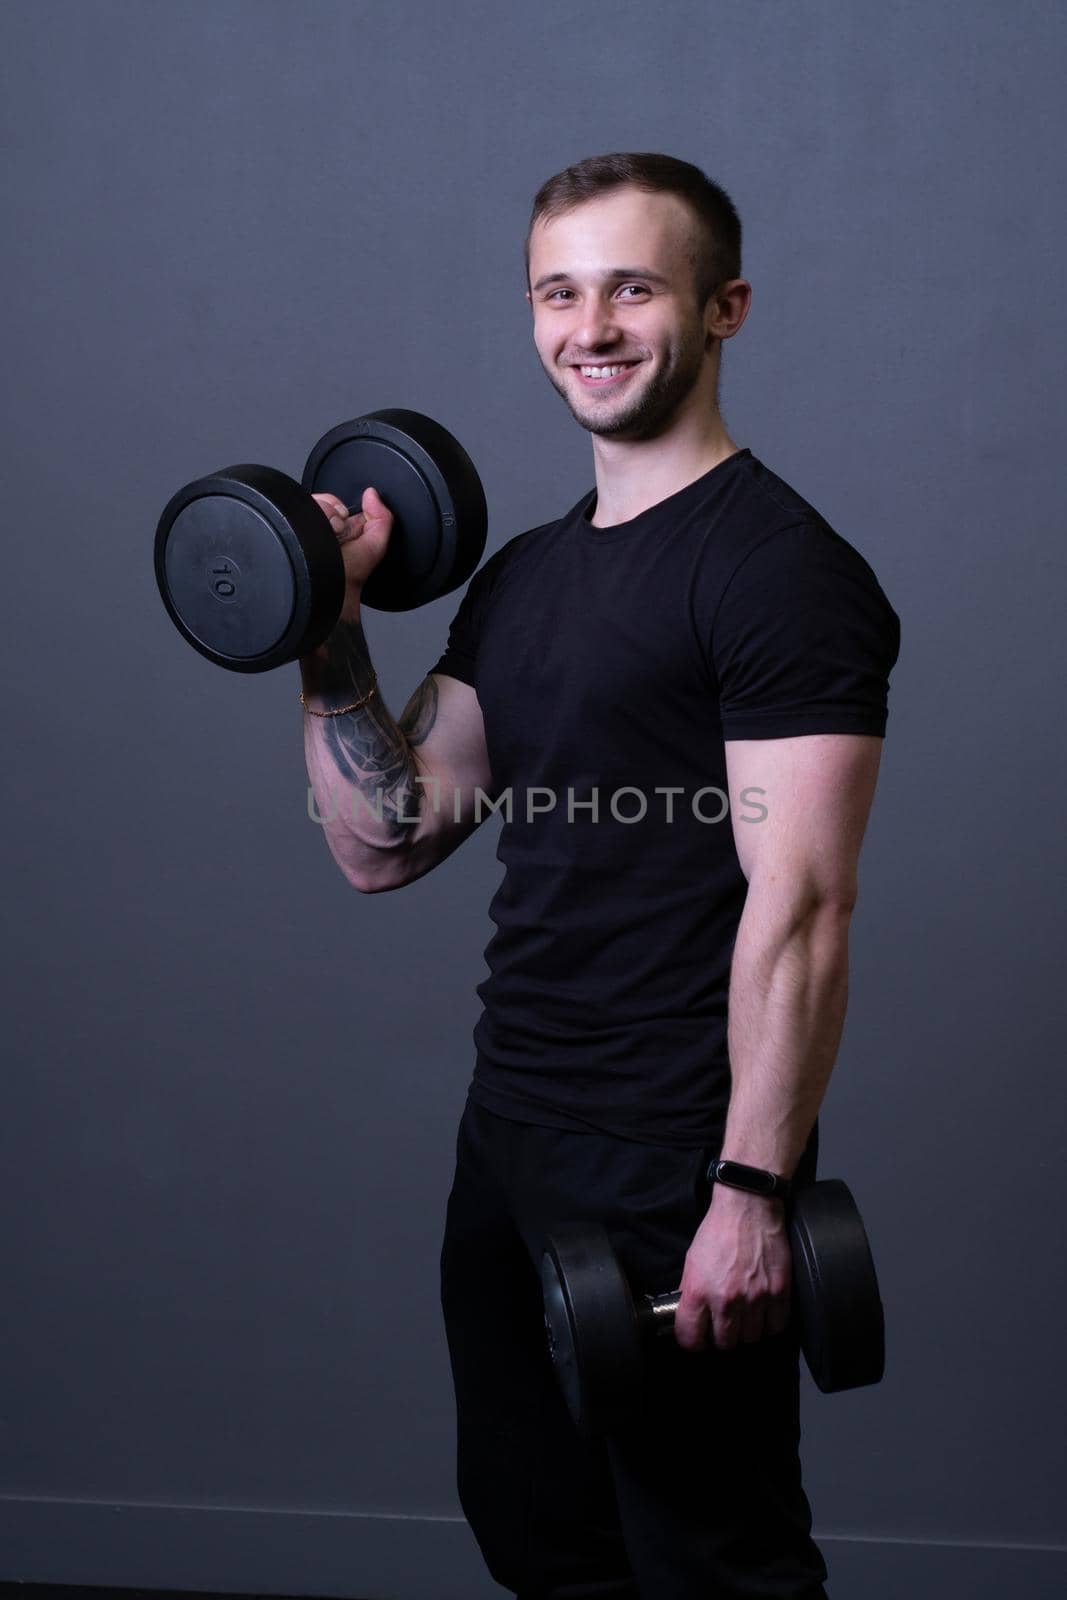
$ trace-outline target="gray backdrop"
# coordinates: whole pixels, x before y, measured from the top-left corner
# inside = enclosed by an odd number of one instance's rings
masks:
[[[472,1053],[499,822],[403,893],[362,898],[346,886],[307,812],[296,666],[253,679],[214,668],[186,646],[165,616],[152,578],[151,541],[162,505],[184,481],[237,460],[265,461],[298,475],[312,442],[339,419],[393,404],[430,412],[460,437],[481,470],[491,511],[489,548],[565,509],[594,484],[590,444],[543,377],[532,343],[520,247],[535,188],[568,162],[611,150],[660,150],[695,162],[724,184],[741,211],[754,308],[724,357],[723,410],[730,431],[817,505],[872,563],[904,626],[882,774],[861,866],[848,1024],[823,1115],[822,1174],[847,1177],[869,1222],[889,1317],[889,1372],[880,1388],[823,1398],[804,1374],[806,1478],[836,1597],[1050,1595],[1065,1583],[1063,1402],[1062,737],[1064,8],[1044,3],[667,3],[417,4],[8,0],[0,13],[7,468],[5,894],[0,1578],[453,1600],[494,1595],[454,1490],[452,1393],[436,1292],[440,1232]],[[366,615],[386,700],[396,712],[440,650],[459,594],[407,615]]]

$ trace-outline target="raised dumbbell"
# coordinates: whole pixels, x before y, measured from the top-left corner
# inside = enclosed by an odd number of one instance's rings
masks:
[[[636,1416],[642,1399],[647,1342],[657,1334],[672,1333],[681,1291],[634,1297],[603,1225],[594,1222],[566,1224],[547,1239],[541,1274],[550,1355],[569,1410],[581,1434],[590,1439]],[[792,1306],[802,1351],[816,1385],[824,1394],[877,1383],[884,1375],[884,1314],[868,1239],[856,1204],[845,1182],[827,1178],[795,1190],[786,1219],[792,1255]]]
[[[487,535],[487,505],[477,470],[458,441],[438,423],[417,412],[393,408],[372,413],[332,428],[311,450],[300,483],[274,468],[253,464],[230,466],[183,486],[165,506],[154,540],[155,573],[163,602],[176,627],[195,649],[217,664],[242,673],[268,670],[312,651],[336,625],[344,600],[344,566],[337,537],[313,494],[334,494],[355,514],[365,489],[372,485],[395,518],[386,551],[361,590],[361,604],[388,611],[407,610],[446,595],[467,580],[480,562]]]

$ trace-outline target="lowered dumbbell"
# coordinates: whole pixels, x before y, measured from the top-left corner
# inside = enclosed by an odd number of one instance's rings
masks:
[[[591,1439],[634,1417],[641,1406],[647,1341],[657,1334],[672,1333],[681,1291],[634,1297],[604,1227],[597,1222],[564,1225],[546,1240],[541,1273],[546,1331],[553,1365],[569,1410],[581,1434]],[[816,1385],[824,1394],[874,1384],[884,1375],[884,1314],[868,1239],[856,1204],[845,1182],[826,1178],[796,1190],[786,1220],[792,1255],[792,1306],[802,1351]]]
[[[487,535],[487,505],[477,470],[458,441],[439,424],[418,412],[393,408],[372,413],[332,428],[313,448],[299,483],[274,468],[253,464],[231,466],[185,485],[167,503],[158,525],[154,546],[155,574],[164,605],[183,637],[210,661],[239,672],[262,672],[311,652],[335,626],[344,600],[344,568],[337,536],[312,494],[336,494],[353,514],[359,511],[364,490],[372,485],[395,518],[386,551],[361,590],[361,604],[388,611],[407,610],[446,595],[468,579],[480,562]]]

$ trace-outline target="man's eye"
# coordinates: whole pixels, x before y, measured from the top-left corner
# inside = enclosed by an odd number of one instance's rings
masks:
[[[649,292],[644,285],[636,284],[626,284],[621,287],[625,289],[636,289],[643,294]],[[564,293],[569,294],[573,293],[568,289],[560,289],[549,294],[548,299],[551,300]]]

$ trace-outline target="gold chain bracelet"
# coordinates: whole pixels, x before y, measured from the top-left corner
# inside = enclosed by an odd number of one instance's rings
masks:
[[[376,674],[374,683],[363,697],[350,705],[330,711],[316,711],[307,704],[302,690],[299,697],[301,703],[309,714],[319,717],[331,717],[341,715],[356,710],[365,704],[377,692],[377,681]]]

